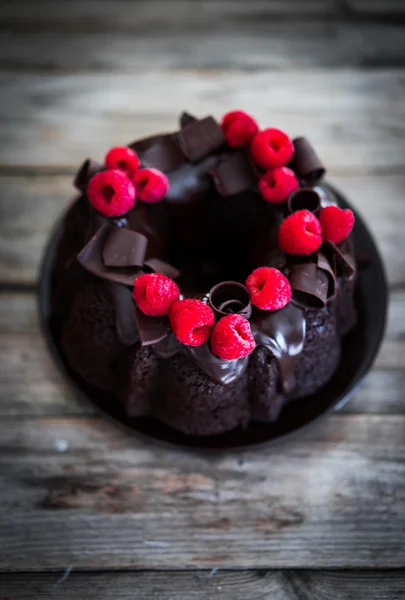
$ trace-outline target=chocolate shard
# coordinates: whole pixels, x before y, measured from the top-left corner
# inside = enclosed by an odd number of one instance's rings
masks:
[[[124,228],[113,227],[104,243],[103,250],[103,255],[104,265],[108,267],[140,267],[143,265],[148,243],[148,239],[143,234]]]
[[[307,180],[313,182],[319,179],[324,175],[326,170],[323,164],[308,140],[304,137],[298,137],[293,140],[294,150],[294,154],[290,164],[290,166],[298,176]]]
[[[104,244],[114,227],[109,224],[104,224],[98,230],[90,239],[84,248],[80,252],[77,257],[80,264],[88,271],[94,275],[103,279],[109,281],[132,287],[135,278],[140,274],[140,267],[129,267],[125,268],[119,267],[110,267],[105,265],[103,259],[103,252]]]
[[[166,134],[143,139],[133,143],[128,146],[136,151],[141,162],[142,167],[147,168],[155,168],[165,172],[170,172],[179,168],[185,162],[185,158],[177,140],[175,134]]]
[[[257,182],[257,177],[251,161],[242,151],[230,154],[220,161],[218,165],[211,171],[218,193],[225,197],[234,195],[248,190],[254,186]]]
[[[144,266],[148,267],[154,272],[163,274],[170,278],[175,279],[180,276],[180,271],[173,266],[166,262],[158,258],[151,258],[144,261]]]
[[[289,195],[287,203],[287,207],[290,213],[292,213],[298,210],[306,209],[316,215],[320,212],[321,206],[321,197],[314,189],[305,187],[303,188],[299,188],[293,192]]]
[[[109,282],[108,284],[108,290],[114,304],[116,329],[117,335],[122,344],[128,346],[132,346],[139,340],[139,336],[134,314],[135,312],[135,306],[132,297],[132,293],[130,288],[115,283]]]
[[[189,161],[193,162],[198,161],[226,144],[226,139],[218,123],[211,115],[200,120],[190,123],[183,127],[179,134],[179,141],[184,154]]]
[[[157,343],[164,339],[168,334],[168,332],[165,321],[162,317],[150,317],[141,312],[138,307],[135,306],[134,315],[136,325],[142,347],[145,346]]]
[[[335,274],[331,265],[326,255],[321,252],[318,252],[317,259],[317,267],[326,273],[328,278],[328,283],[327,302],[335,298],[337,291]]]
[[[89,180],[97,173],[104,170],[104,165],[90,158],[86,159],[79,169],[74,179],[74,186],[80,191],[85,191],[87,187]]]
[[[295,303],[307,309],[311,309],[320,310],[326,306],[328,296],[329,280],[328,275],[314,263],[293,264],[289,269],[289,279],[293,292],[293,299]]]
[[[252,309],[249,292],[243,284],[233,281],[226,281],[216,284],[210,291],[208,297],[209,304],[213,310],[215,315],[218,319],[229,314],[239,314],[249,319],[252,313]]]
[[[179,119],[180,127],[182,128],[198,120],[196,117],[184,111],[185,112],[182,112]]]
[[[327,242],[327,243],[333,254],[335,271],[338,274],[342,273],[349,281],[354,278],[356,274],[356,265],[354,257],[353,246],[349,237],[340,244],[335,244],[331,242]]]

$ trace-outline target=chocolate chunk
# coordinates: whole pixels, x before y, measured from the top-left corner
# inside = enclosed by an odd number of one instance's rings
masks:
[[[325,271],[321,269],[314,263],[304,263],[291,266],[289,270],[289,279],[293,292],[293,299],[298,305],[308,309],[320,309],[325,308],[328,296],[329,278]]]
[[[184,111],[185,112],[182,112],[179,119],[180,125],[181,128],[185,127],[185,126],[190,124],[193,123],[198,120],[197,118],[190,114]]]
[[[115,320],[117,335],[122,344],[129,346],[133,346],[139,339],[138,330],[136,324],[134,313],[136,312],[131,290],[127,287],[114,283],[108,281],[108,290],[113,302],[115,313]]]
[[[321,206],[321,197],[316,191],[311,188],[299,188],[291,193],[289,197],[288,196],[287,206],[290,213],[303,209],[307,209],[315,215],[319,213]]]
[[[243,284],[233,281],[225,281],[214,286],[209,293],[209,303],[217,318],[220,318],[229,314],[239,314],[248,319],[250,318],[252,311],[249,292]]]
[[[229,155],[221,161],[211,172],[218,192],[223,196],[231,196],[248,190],[254,186],[257,182],[257,178],[251,162],[243,152],[236,152]]]
[[[88,271],[94,275],[103,279],[132,287],[135,278],[140,274],[140,267],[110,267],[105,265],[103,259],[103,252],[104,244],[114,227],[109,224],[105,224],[94,234],[84,248],[80,252],[77,257],[80,264]]]
[[[317,267],[322,270],[327,274],[328,280],[328,285],[327,300],[328,302],[333,299],[336,295],[336,278],[334,272],[330,263],[327,257],[322,252],[318,252],[317,259]]]
[[[148,239],[140,233],[124,228],[114,227],[109,234],[103,246],[103,258],[105,266],[116,267],[131,267],[136,266],[140,267],[143,265],[148,243]]]
[[[150,317],[141,312],[138,307],[135,306],[134,315],[138,333],[142,346],[154,344],[159,342],[165,338],[168,334],[168,332],[165,321],[162,317]]]
[[[315,151],[309,142],[305,137],[300,137],[293,140],[294,150],[294,154],[290,164],[290,166],[298,176],[312,182],[321,178],[325,173],[325,168]]]
[[[144,266],[150,268],[154,272],[163,274],[170,278],[175,279],[180,276],[180,271],[173,266],[158,258],[151,258],[144,261]]]
[[[89,180],[97,173],[104,170],[104,166],[100,163],[91,159],[87,159],[81,166],[74,179],[74,186],[80,191],[85,191],[87,187]]]
[[[200,120],[188,124],[179,132],[179,141],[185,156],[192,162],[198,161],[204,157],[225,145],[226,139],[219,125],[211,115]]]
[[[141,162],[142,167],[147,168],[155,168],[165,172],[170,172],[180,167],[185,162],[185,158],[174,134],[165,134],[141,140],[130,145],[137,153]]]

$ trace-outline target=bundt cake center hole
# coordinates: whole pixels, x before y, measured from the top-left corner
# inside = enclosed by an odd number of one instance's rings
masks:
[[[115,192],[114,188],[110,185],[106,185],[103,189],[103,196],[107,203],[111,202],[112,199],[115,193]]]

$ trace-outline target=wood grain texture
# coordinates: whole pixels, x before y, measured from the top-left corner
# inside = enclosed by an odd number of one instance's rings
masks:
[[[57,176],[46,176],[0,175],[0,283],[34,284],[37,280],[39,265],[43,250],[51,230],[60,214],[68,205],[75,193],[72,184],[73,175]],[[403,242],[403,233],[405,229],[405,204],[403,197],[405,186],[405,175],[346,175],[331,174],[330,181],[340,188],[362,215],[375,236],[386,264],[389,282],[397,287],[405,283],[405,264],[402,253],[398,251]]]
[[[244,568],[405,567],[405,546],[403,534],[405,523],[405,416],[336,415],[293,442],[264,451],[206,456],[166,449],[141,443],[100,419],[9,419],[2,433],[0,459],[0,537],[3,549],[0,564],[2,570],[62,569],[71,564],[76,568]]]
[[[243,108],[253,113],[263,125],[271,123],[289,132],[291,136],[307,134],[331,172],[370,172],[386,168],[390,170],[402,169],[405,144],[405,137],[402,132],[405,113],[405,106],[402,101],[405,85],[405,73],[402,69],[388,70],[354,71],[350,69],[324,70],[313,69],[308,71],[243,73],[222,71],[172,72],[168,78],[165,71],[137,72],[130,74],[118,74],[113,72],[58,75],[25,74],[17,77],[12,73],[4,72],[0,74],[1,97],[0,108],[0,162],[4,165],[75,165],[89,154],[100,159],[111,145],[120,144],[155,131],[176,129],[178,114],[185,108],[199,115],[212,113],[219,116],[231,108]],[[170,104],[161,101],[170,95]]]
[[[84,597],[88,600],[204,600],[211,598],[226,600],[347,600],[351,598],[373,600],[402,600],[405,589],[405,573],[397,571],[387,571],[380,573],[357,571],[352,572],[330,571],[323,572],[285,571],[255,571],[227,572],[220,571],[184,572],[144,572],[124,573],[120,572],[96,573],[76,573],[73,569],[64,580],[64,573],[46,574],[4,574],[0,583],[0,594],[14,600],[47,600],[52,597],[56,597],[60,600],[70,600]]]
[[[94,415],[95,411],[92,406],[80,401],[65,382],[53,362],[40,332],[37,317],[35,297],[32,293],[1,293],[0,301],[0,416],[16,417],[21,416],[63,416]],[[353,399],[343,410],[350,413],[405,414],[405,291],[392,294],[386,336],[372,372],[367,377]]]

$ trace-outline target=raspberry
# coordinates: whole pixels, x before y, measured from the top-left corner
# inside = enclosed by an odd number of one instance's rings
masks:
[[[141,275],[134,280],[133,298],[138,308],[145,314],[151,316],[162,316],[168,314],[171,307],[180,297],[180,292],[176,283],[172,279],[162,274],[153,273]]]
[[[137,190],[137,195],[139,200],[146,203],[156,203],[163,199],[167,193],[169,188],[169,183],[165,174],[158,170],[153,168],[145,168],[137,171],[132,178]]]
[[[277,167],[266,172],[259,181],[258,185],[260,193],[265,201],[271,203],[276,204],[284,202],[293,191],[298,188],[299,183],[293,171],[286,167]]]
[[[140,163],[137,154],[131,148],[124,146],[118,146],[110,149],[105,157],[105,162],[107,169],[115,169],[120,170],[130,177],[133,173],[139,169]]]
[[[322,235],[324,240],[339,244],[349,235],[353,227],[355,219],[352,211],[348,209],[344,209],[334,206],[328,206],[321,210],[319,218],[322,228]]]
[[[211,338],[211,347],[213,354],[224,360],[232,360],[241,358],[250,354],[256,346],[248,320],[239,314],[230,314],[220,319],[213,330]]]
[[[258,131],[258,124],[250,115],[243,111],[239,110],[235,110],[227,113],[222,117],[221,127],[224,134],[230,147],[240,147],[249,144],[252,139]]]
[[[206,342],[210,335],[214,324],[214,314],[211,308],[206,304],[200,300],[194,299],[184,299],[177,302],[172,306],[169,312],[169,317],[172,330],[179,341],[186,345],[195,346],[199,346]]]
[[[291,254],[308,255],[316,251],[322,243],[322,230],[320,222],[311,212],[306,209],[302,209],[295,212],[287,217],[281,224],[278,235],[278,240],[280,248],[285,252]]]
[[[120,216],[128,212],[135,205],[136,191],[134,185],[126,175],[121,170],[108,170],[97,173],[91,178],[87,187],[87,194],[89,201],[96,210],[109,217]]]
[[[251,147],[251,153],[254,160],[258,166],[264,169],[269,169],[286,165],[292,157],[294,152],[294,147],[291,139],[283,131],[273,128],[269,128],[257,133],[252,142]]]
[[[252,272],[247,279],[246,286],[251,297],[251,301],[253,305],[263,310],[278,310],[287,305],[291,298],[292,294],[291,286],[287,278],[277,269],[269,267],[259,267]]]

